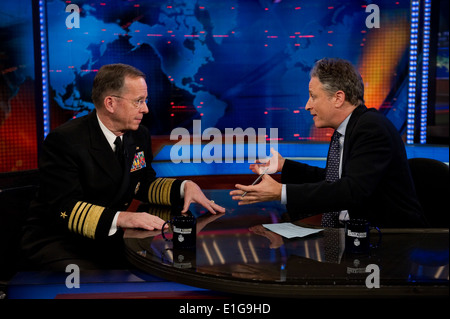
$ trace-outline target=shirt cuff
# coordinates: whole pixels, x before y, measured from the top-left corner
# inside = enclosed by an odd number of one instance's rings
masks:
[[[339,217],[339,221],[342,223],[344,223],[350,219],[349,216],[348,211],[346,210],[344,210],[340,212]]]
[[[118,210],[115,215],[113,219],[111,227],[109,231],[108,236],[110,236],[114,235],[117,231],[117,220],[120,213]]]
[[[189,180],[185,180],[181,183],[180,190],[180,198],[184,198],[184,189],[185,183]]]
[[[282,184],[281,200],[281,204],[287,204],[287,199],[286,184]]]

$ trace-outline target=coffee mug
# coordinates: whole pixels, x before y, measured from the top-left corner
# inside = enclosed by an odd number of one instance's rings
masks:
[[[370,224],[367,220],[363,219],[351,219],[345,223],[345,251],[348,252],[358,254],[364,254],[369,252],[370,248],[374,248],[378,247],[381,241],[381,230],[377,227],[370,226]],[[370,239],[370,229],[375,229],[378,231],[379,239],[376,245],[371,244]]]
[[[178,216],[174,216],[172,219],[165,222],[161,231],[163,238],[167,241],[173,241],[173,249],[190,249],[195,248],[196,244],[196,218],[191,215],[182,215]],[[164,229],[166,224],[172,224],[173,234],[172,240],[165,237]]]

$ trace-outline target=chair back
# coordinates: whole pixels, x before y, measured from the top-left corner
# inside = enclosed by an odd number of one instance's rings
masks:
[[[0,173],[0,265],[0,282],[8,281],[16,271],[19,243],[21,236],[21,230],[31,201],[34,197],[38,188],[38,170],[30,170],[26,171]]]
[[[438,227],[449,228],[449,199],[448,199],[450,187],[449,174],[449,166],[442,162],[434,159],[424,158],[412,158],[408,160],[414,182],[417,195],[427,218],[432,227]]]

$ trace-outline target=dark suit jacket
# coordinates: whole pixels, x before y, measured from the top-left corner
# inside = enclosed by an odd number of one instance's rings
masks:
[[[146,202],[168,205],[180,204],[180,180],[165,178],[156,178],[155,172],[151,166],[152,159],[151,138],[147,129],[141,125],[137,131],[129,131],[123,136],[125,163],[123,170],[99,126],[95,111],[86,116],[72,120],[55,129],[45,139],[39,161],[40,184],[38,193],[30,208],[30,215],[27,221],[23,238],[23,246],[29,257],[39,253],[38,262],[47,257],[42,255],[42,250],[58,241],[68,240],[73,244],[84,243],[86,248],[94,242],[85,238],[102,240],[107,238],[115,213],[120,210],[126,210],[133,198]]]
[[[359,106],[353,112],[348,123],[345,136],[341,179],[333,183],[325,182],[325,169],[311,166],[289,160],[285,161],[282,173],[282,183],[287,185],[287,191],[288,211],[292,218],[296,219],[330,211],[348,210],[351,217],[363,217],[369,220],[372,225],[383,227],[416,227],[427,226],[422,210],[416,196],[413,182],[409,168],[404,144],[395,127],[385,116],[374,109],[368,109],[364,106]]]

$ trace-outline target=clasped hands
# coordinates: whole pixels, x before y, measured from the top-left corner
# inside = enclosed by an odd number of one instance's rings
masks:
[[[245,186],[247,185],[236,184],[235,186],[237,189],[230,192],[233,200],[239,201],[238,205],[243,205],[267,201],[281,200],[282,185],[273,179],[269,174],[281,172],[285,160],[278,152],[271,148],[272,157],[268,160],[261,161],[257,160],[255,164],[250,165],[250,170],[257,174],[261,174],[266,171],[261,180],[258,184]],[[245,196],[242,195],[246,192]]]

